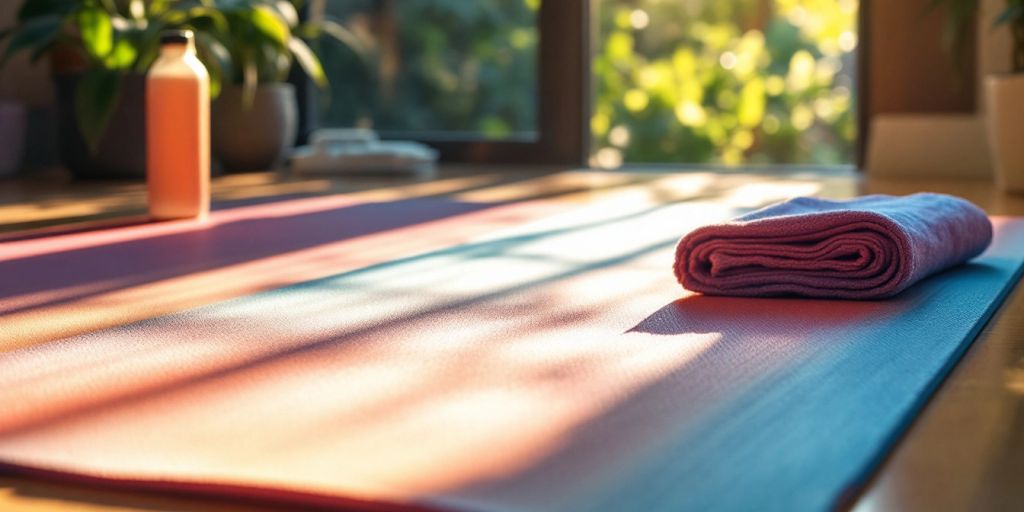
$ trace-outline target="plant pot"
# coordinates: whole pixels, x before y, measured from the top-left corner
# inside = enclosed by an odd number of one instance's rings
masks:
[[[296,95],[293,85],[286,83],[261,84],[256,90],[252,105],[247,108],[243,105],[242,87],[225,85],[220,95],[213,103],[211,114],[211,129],[214,154],[226,171],[267,170],[279,164],[290,152],[294,145],[298,127],[298,112]]]
[[[0,177],[12,176],[20,170],[24,153],[25,135],[27,127],[27,112],[25,106],[19,103],[9,102],[0,102],[0,152]]]
[[[74,100],[76,88],[81,75],[77,73],[55,75],[57,102],[57,120],[61,162],[76,179],[144,179],[146,166],[145,99],[145,75],[137,73],[126,74],[122,77],[117,102],[106,130],[101,138],[96,153],[90,151],[79,129]]]
[[[986,77],[986,89],[988,104],[987,118],[989,143],[996,181],[1002,191],[1024,193],[1024,127],[1024,73],[1015,75],[994,75]]]

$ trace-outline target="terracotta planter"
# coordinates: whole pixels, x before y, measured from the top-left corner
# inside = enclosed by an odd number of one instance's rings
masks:
[[[213,104],[211,114],[211,129],[214,155],[227,171],[267,170],[279,165],[287,157],[294,145],[298,127],[298,112],[296,95],[293,85],[286,83],[262,84],[257,88],[252,105],[247,109],[243,104],[241,87],[227,85]]]
[[[1024,193],[1024,73],[1014,75],[994,75],[986,78],[986,89],[988,104],[988,136],[996,182],[1000,189],[1007,192]]]
[[[145,74],[127,74],[122,78],[117,103],[105,132],[95,153],[90,151],[78,128],[78,123],[74,105],[75,92],[80,74],[55,74],[57,99],[58,133],[61,163],[77,178],[92,179],[144,179],[146,163],[145,102]]]

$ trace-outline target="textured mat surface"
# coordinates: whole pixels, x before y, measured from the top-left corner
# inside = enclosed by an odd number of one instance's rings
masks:
[[[891,300],[876,302],[681,297],[670,271],[673,246],[682,232],[733,213],[709,203],[686,203],[646,209],[598,205],[457,246],[218,304],[0,354],[0,464],[102,479],[136,486],[269,495],[323,504],[390,504],[478,510],[768,509],[810,510],[830,507],[868,474],[1017,280],[1024,255],[1024,221],[997,219],[995,245],[974,263],[929,279]]]
[[[0,240],[0,352],[114,326],[339,273],[390,260],[397,255],[415,254],[463,243],[476,236],[569,208],[545,201],[489,202],[462,202],[440,197],[406,198],[374,202],[341,195],[296,200],[213,211],[207,224],[185,221],[148,223],[21,240]]]

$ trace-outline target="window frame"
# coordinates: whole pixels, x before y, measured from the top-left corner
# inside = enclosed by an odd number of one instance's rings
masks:
[[[594,29],[591,16],[593,0],[542,0],[538,15],[539,42],[538,46],[537,137],[517,135],[497,140],[467,132],[411,133],[407,134],[389,133],[381,134],[384,139],[397,138],[425,143],[439,150],[441,161],[446,163],[529,164],[588,166],[591,149],[590,122],[594,84],[591,69]],[[870,124],[869,80],[870,0],[859,0],[858,5],[858,41],[856,99],[857,137],[853,165],[859,170],[864,168]],[[319,127],[317,112],[317,89],[305,75],[293,69],[289,80],[296,86],[299,103],[299,142],[305,142],[312,131]],[[716,166],[684,161],[678,165]],[[309,3],[301,14],[308,16]]]
[[[871,75],[871,69],[869,57],[871,49],[870,43],[871,37],[870,11],[873,0],[858,0],[858,6],[857,35],[858,41],[856,61],[856,99],[857,139],[853,165],[858,171],[862,171],[866,168],[867,151],[871,117],[871,105],[869,96]]]

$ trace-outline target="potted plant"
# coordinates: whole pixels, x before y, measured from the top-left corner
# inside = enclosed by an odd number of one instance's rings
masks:
[[[1024,146],[1021,142],[1021,134],[1024,130],[1024,0],[1005,0],[1005,5],[995,17],[993,28],[1008,27],[1011,38],[1012,50],[1011,73],[993,74],[985,77],[987,135],[996,183],[1003,191],[1024,192]],[[946,11],[944,41],[947,51],[951,52],[958,69],[963,68],[964,54],[969,45],[965,44],[981,8],[981,0],[932,0],[930,8],[942,6]]]
[[[26,0],[17,12],[16,25],[0,32],[0,40],[7,40],[7,47],[0,64],[16,52],[29,51],[34,61],[49,56],[57,93],[58,129],[61,161],[77,178],[144,177],[145,171],[144,80],[146,71],[158,53],[160,32],[180,28],[211,30],[226,24],[219,12],[199,1],[91,0]],[[199,52],[209,61],[218,51],[206,42]],[[211,90],[216,91],[219,82],[211,84]]]
[[[987,112],[988,134],[996,181],[1002,190],[1013,192],[1024,192],[1024,146],[1022,138],[1024,131],[1024,0],[1007,0],[1007,5],[996,20],[996,25],[1008,27],[1012,36],[1012,73],[988,75],[985,80],[987,99]]]
[[[230,57],[224,60],[229,66],[224,72],[225,83],[220,95],[212,104],[211,125],[214,154],[226,170],[254,170],[271,168],[290,153],[296,138],[298,126],[298,109],[295,87],[287,82],[293,63],[297,63],[317,86],[325,87],[327,80],[319,59],[304,40],[328,35],[353,49],[357,49],[355,37],[339,24],[331,20],[301,21],[298,12],[302,1],[254,0],[216,0],[214,4],[227,20],[222,30],[213,30],[209,35],[223,45]]]

